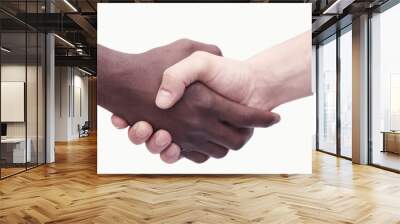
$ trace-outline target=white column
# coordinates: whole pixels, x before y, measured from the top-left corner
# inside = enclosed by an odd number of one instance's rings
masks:
[[[363,164],[367,164],[368,160],[368,86],[368,15],[361,15],[361,16],[353,20],[352,29],[353,32],[352,37],[352,61],[353,65],[352,67],[353,71],[352,86],[352,94],[353,95],[352,104],[352,159],[354,163]]]
[[[55,128],[55,47],[54,34],[50,33],[46,35],[46,163],[50,163],[55,162],[55,146],[54,142]],[[54,7],[51,1],[46,1],[47,12],[54,12]]]
[[[54,143],[55,127],[55,57],[54,50],[55,46],[54,41],[54,34],[47,34],[46,39],[46,43],[47,47],[46,56],[47,63],[46,72],[46,88],[47,86],[46,93],[46,116],[47,114],[46,121],[46,163],[51,163],[55,161],[55,147]]]

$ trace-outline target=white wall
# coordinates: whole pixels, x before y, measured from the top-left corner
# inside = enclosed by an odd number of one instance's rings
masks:
[[[64,141],[68,140],[68,130],[69,126],[67,122],[68,122],[69,112],[69,104],[68,102],[69,98],[68,93],[69,95],[69,86],[70,82],[69,69],[68,67],[56,67],[55,70],[55,141]]]
[[[78,125],[83,125],[88,119],[88,78],[81,72],[75,68],[69,67],[56,67],[55,100],[55,141],[67,141],[79,138]]]

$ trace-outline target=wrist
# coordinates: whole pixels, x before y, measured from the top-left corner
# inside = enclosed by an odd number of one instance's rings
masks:
[[[308,43],[309,39],[307,32],[279,45],[273,47],[263,52],[248,59],[247,62],[252,69],[255,76],[254,80],[259,88],[254,91],[256,95],[263,94],[263,98],[269,109],[270,109],[290,101],[311,95],[311,48]]]
[[[250,106],[264,109],[270,111],[279,104],[280,90],[281,89],[282,77],[278,75],[276,69],[273,68],[273,66],[266,66],[266,61],[259,62],[257,58],[251,58],[247,60],[246,59],[245,64],[247,64],[248,70],[251,77],[250,82],[249,96],[247,100],[247,105]],[[262,63],[262,66],[259,64]]]

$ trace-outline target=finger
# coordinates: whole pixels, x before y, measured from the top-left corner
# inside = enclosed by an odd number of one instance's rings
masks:
[[[238,150],[244,146],[251,137],[253,133],[254,128],[239,128],[231,127],[233,126],[227,124],[221,123],[221,125],[220,125],[215,128],[208,130],[210,132],[209,139],[210,142],[214,143],[229,149]]]
[[[118,129],[122,129],[128,127],[128,123],[123,119],[119,117],[116,115],[112,115],[111,117],[111,121],[114,126]]]
[[[253,132],[253,128],[237,128],[225,123],[219,122],[211,128],[207,129],[208,134],[209,132],[208,139],[209,141],[216,144],[226,148],[231,149],[237,150],[241,148],[251,137]]]
[[[212,44],[208,44],[196,41],[189,39],[181,39],[176,42],[180,42],[179,41],[187,42],[187,44],[191,46],[191,49],[203,51],[205,51],[215,55],[222,56],[222,53],[218,46]]]
[[[179,146],[174,143],[171,143],[166,149],[160,153],[160,158],[166,163],[170,163],[168,164],[174,163],[180,159],[180,154],[181,150]]]
[[[229,150],[228,148],[227,148],[211,142],[209,142],[205,144],[201,146],[200,146],[194,150],[193,151],[199,152],[207,155],[214,158],[222,158],[226,156]]]
[[[280,121],[280,116],[274,112],[264,111],[239,104],[218,96],[216,99],[216,105],[219,105],[215,109],[219,115],[220,121],[227,123],[235,127],[268,127]]]
[[[208,160],[209,158],[210,157],[202,153],[194,151],[181,151],[181,155],[186,158],[196,163],[202,163]]]
[[[158,154],[160,153],[167,148],[171,144],[172,140],[170,133],[162,129],[161,129],[157,131],[156,131],[146,143],[146,146],[150,152],[154,154]]]
[[[153,132],[153,130],[152,126],[148,123],[144,121],[140,121],[136,123],[133,126],[129,128],[128,133],[128,137],[132,143],[137,144],[141,144],[145,142],[149,139]]]
[[[156,104],[159,108],[163,109],[167,109],[173,106],[183,95],[186,87],[194,82],[199,81],[206,82],[213,79],[216,74],[214,69],[217,64],[219,56],[214,55],[207,52],[200,51],[196,51],[191,55],[165,70],[163,76],[162,80],[156,99]]]

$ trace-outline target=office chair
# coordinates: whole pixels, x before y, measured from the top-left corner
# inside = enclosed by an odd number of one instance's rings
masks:
[[[82,137],[87,137],[89,134],[90,125],[89,121],[85,121],[85,123],[81,126],[83,127],[79,127],[81,125],[78,125],[79,132],[79,138]]]

